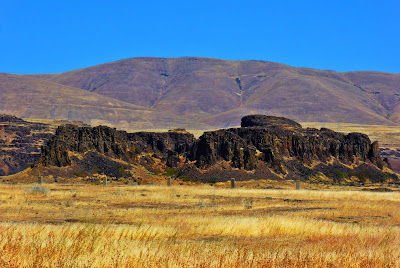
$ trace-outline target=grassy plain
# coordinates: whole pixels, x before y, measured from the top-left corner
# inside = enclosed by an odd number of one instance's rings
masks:
[[[320,129],[322,127],[328,128],[338,132],[350,133],[351,132],[358,132],[367,134],[372,141],[378,140],[380,147],[400,148],[400,126],[376,125],[367,125],[347,123],[335,123],[313,122],[302,122],[302,127],[311,127]]]
[[[378,140],[381,147],[389,147],[400,148],[400,126],[378,125],[355,124],[353,123],[339,123],[317,122],[300,122],[304,129],[308,127],[320,129],[321,128],[328,128],[335,131],[340,132],[348,133],[353,132],[357,132],[364,133],[368,135],[372,141]],[[192,133],[195,137],[199,137],[206,131],[210,131],[215,130],[220,128],[215,128],[211,129],[187,129],[188,132]],[[161,128],[159,129],[150,129],[144,130],[132,129],[131,132],[138,131],[142,131],[165,132],[171,129]]]
[[[30,184],[18,185],[0,184],[0,267],[400,267],[400,190],[392,187],[392,192],[361,191],[351,187],[311,190],[309,185],[302,185],[303,190],[293,190],[293,183],[282,184],[282,189],[245,189],[239,182],[239,188],[229,189],[227,184],[212,186],[104,186],[47,184],[43,186],[49,191],[40,192]],[[271,182],[271,187],[278,188],[277,182]]]

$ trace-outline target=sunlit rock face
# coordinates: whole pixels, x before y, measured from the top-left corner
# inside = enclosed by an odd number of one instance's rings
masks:
[[[62,167],[72,165],[74,161],[78,163],[84,163],[73,159],[69,152],[84,154],[91,151],[90,160],[105,157],[109,159],[118,159],[133,165],[158,164],[160,168],[179,168],[182,172],[198,179],[208,171],[218,169],[225,170],[218,179],[224,180],[224,174],[232,174],[239,172],[244,179],[259,179],[273,173],[275,177],[308,179],[319,174],[332,177],[357,176],[362,173],[371,175],[375,181],[385,177],[383,169],[387,164],[381,159],[377,142],[372,143],[367,135],[359,133],[342,134],[325,128],[319,130],[311,128],[304,129],[296,122],[286,118],[257,115],[243,117],[241,127],[206,132],[197,139],[190,133],[183,131],[171,131],[163,133],[149,132],[128,133],[104,126],[93,127],[70,125],[60,126],[54,135],[42,149],[42,154],[36,165]],[[113,166],[105,160],[97,160],[108,164],[104,166]],[[96,167],[106,172],[108,168]],[[85,166],[93,166],[93,161]],[[93,152],[99,155],[94,157]]]

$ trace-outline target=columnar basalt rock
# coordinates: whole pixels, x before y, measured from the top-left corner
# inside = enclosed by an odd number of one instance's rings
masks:
[[[276,166],[277,162],[292,158],[296,159],[306,164],[310,164],[314,161],[326,162],[335,157],[342,162],[348,164],[354,163],[358,160],[363,161],[367,161],[381,168],[383,164],[382,160],[379,155],[379,146],[375,142],[372,145],[367,135],[359,133],[351,133],[347,135],[341,133],[337,133],[327,129],[318,130],[314,129],[299,129],[293,130],[275,126],[269,127],[257,127],[235,128],[215,131],[205,133],[194,146],[189,157],[190,160],[197,161],[197,166],[201,168],[213,165],[219,161],[232,161],[232,166],[250,170],[257,166],[257,161],[262,161],[266,162],[272,166]]]
[[[176,131],[169,131],[164,133],[148,132],[141,132],[131,133],[127,135],[127,139],[132,142],[136,145],[136,149],[140,152],[147,150],[152,150],[153,152],[165,154],[169,151],[175,152],[179,154],[185,154],[190,150],[194,143],[195,139],[193,134],[186,132]]]
[[[63,125],[58,128],[55,134],[42,149],[41,159],[37,162],[45,166],[57,166],[61,167],[70,165],[71,161],[68,155],[68,151],[82,153],[89,151],[95,151],[109,157],[123,160],[132,163],[135,161],[137,155],[144,152],[158,154],[165,157],[169,151],[173,151],[179,154],[184,154],[191,148],[194,141],[194,136],[189,133],[184,133],[172,132],[162,133],[146,132],[128,133],[104,126],[92,127],[81,127],[74,125]]]
[[[8,115],[0,115],[0,176],[15,174],[25,169],[36,161],[40,153],[40,149],[44,142],[52,136],[53,129],[48,125],[40,123],[34,123],[28,122],[14,116]]]
[[[366,163],[380,172],[385,165],[379,154],[379,146],[377,142],[372,143],[366,134],[357,133],[343,134],[324,128],[320,130],[310,128],[304,129],[297,123],[289,119],[260,116],[247,116],[242,121],[243,127],[217,130],[206,132],[197,139],[191,134],[184,131],[171,131],[164,133],[145,132],[129,133],[103,126],[95,127],[80,127],[73,125],[65,125],[58,128],[55,136],[48,141],[47,145],[43,147],[41,156],[38,162],[45,166],[67,166],[72,164],[68,152],[84,153],[89,151],[93,151],[110,158],[120,159],[132,164],[155,163],[154,159],[158,158],[165,166],[176,168],[180,165],[194,166],[200,170],[207,170],[219,166],[238,170],[249,171],[257,170],[262,162],[263,169],[267,167],[276,174],[289,178],[294,177],[298,178],[308,173],[317,174],[311,166],[317,166],[319,171],[328,176],[333,172],[339,173],[327,163],[338,163],[337,167],[357,167]],[[139,161],[138,161],[139,155],[147,155]],[[263,174],[256,171],[254,174]]]
[[[15,116],[3,114],[0,114],[0,123],[6,123],[4,122],[13,123],[27,123],[24,120]]]

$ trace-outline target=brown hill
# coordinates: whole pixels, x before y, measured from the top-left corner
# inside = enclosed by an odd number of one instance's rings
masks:
[[[0,73],[0,113],[11,114],[24,118],[46,119],[57,120],[71,120],[82,121],[89,124],[96,125],[103,124],[117,127],[125,129],[138,129],[160,127],[177,127],[198,126],[188,120],[166,113],[158,112],[150,108],[141,107],[136,105],[111,98],[95,93],[72,87],[59,84],[49,81],[26,76],[10,74]]]
[[[372,72],[357,72],[341,73],[332,71],[303,68],[296,68],[277,63],[261,61],[232,61],[207,58],[185,57],[183,58],[132,58],[59,74],[35,75],[36,77],[60,84],[82,89],[128,103],[160,111],[166,114],[177,115],[196,121],[219,127],[236,126],[240,124],[240,117],[249,114],[265,114],[289,117],[298,121],[343,122],[370,124],[395,124],[400,122],[400,74]]]

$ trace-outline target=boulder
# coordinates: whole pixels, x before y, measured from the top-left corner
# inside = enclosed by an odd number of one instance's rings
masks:
[[[287,127],[298,128],[302,128],[302,126],[298,123],[292,120],[282,117],[271,116],[263,115],[250,115],[243,117],[241,120],[241,127],[265,127],[274,126]]]

